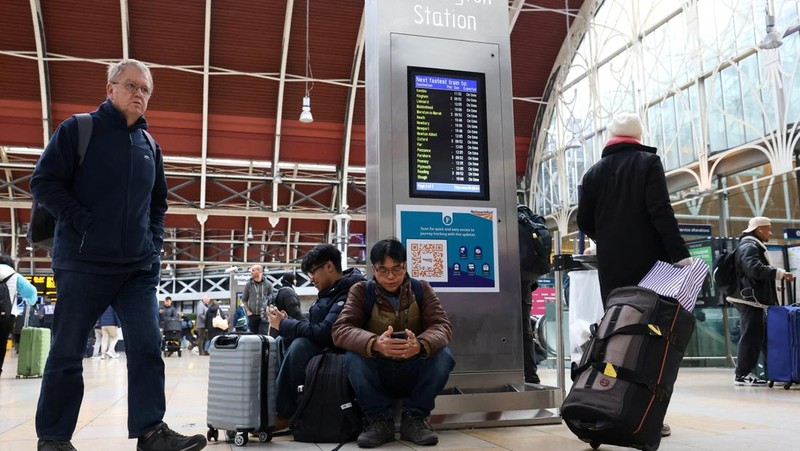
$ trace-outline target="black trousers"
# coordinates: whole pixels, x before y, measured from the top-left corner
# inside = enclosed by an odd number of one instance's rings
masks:
[[[2,372],[4,359],[6,354],[7,346],[7,341],[14,325],[15,317],[10,315],[5,315],[0,317],[0,372]]]
[[[531,296],[532,292],[531,287],[534,281],[528,280],[521,280],[521,304],[523,351],[524,377],[528,377],[537,375],[537,367],[535,359],[534,339],[530,319],[530,314],[532,306],[532,301]]]
[[[735,376],[746,376],[756,367],[760,353],[765,349],[765,317],[763,309],[741,304],[734,304],[740,315],[741,338],[738,345],[737,362],[735,372]]]

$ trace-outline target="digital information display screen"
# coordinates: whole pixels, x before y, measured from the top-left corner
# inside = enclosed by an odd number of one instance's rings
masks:
[[[408,67],[409,135],[410,177],[410,197],[482,200],[489,200],[486,123],[485,74],[414,67]]]

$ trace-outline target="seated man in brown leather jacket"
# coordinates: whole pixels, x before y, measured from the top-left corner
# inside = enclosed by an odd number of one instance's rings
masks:
[[[436,294],[427,282],[411,279],[406,272],[406,249],[397,239],[386,239],[375,244],[371,250],[370,257],[374,273],[373,279],[366,282],[360,282],[351,288],[347,301],[333,328],[333,339],[336,346],[347,350],[346,367],[349,379],[365,417],[364,428],[357,441],[360,447],[376,447],[395,439],[392,412],[392,398],[402,398],[401,439],[420,445],[436,445],[438,438],[427,419],[434,407],[434,399],[444,387],[455,363],[448,346],[452,333],[451,324]]]

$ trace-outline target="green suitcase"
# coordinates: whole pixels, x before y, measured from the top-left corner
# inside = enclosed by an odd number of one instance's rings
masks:
[[[18,359],[17,378],[40,377],[43,375],[46,361],[50,350],[51,340],[51,330],[47,328],[26,327],[22,329]]]

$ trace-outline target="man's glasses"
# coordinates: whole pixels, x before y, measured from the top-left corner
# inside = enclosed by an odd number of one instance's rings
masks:
[[[393,276],[397,277],[402,276],[405,272],[405,265],[400,265],[390,268],[382,266],[378,267],[373,265],[373,267],[376,273],[377,274],[383,277],[389,276],[390,272]]]
[[[132,82],[126,81],[128,82],[111,82],[111,84],[117,84],[122,85],[130,94],[135,94],[139,91],[141,91],[143,96],[148,97],[152,96],[152,89],[146,86],[141,86]]]
[[[306,272],[306,275],[310,277],[314,275],[314,273],[323,267],[328,263],[326,262],[324,263],[319,265],[314,268],[313,268]]]

